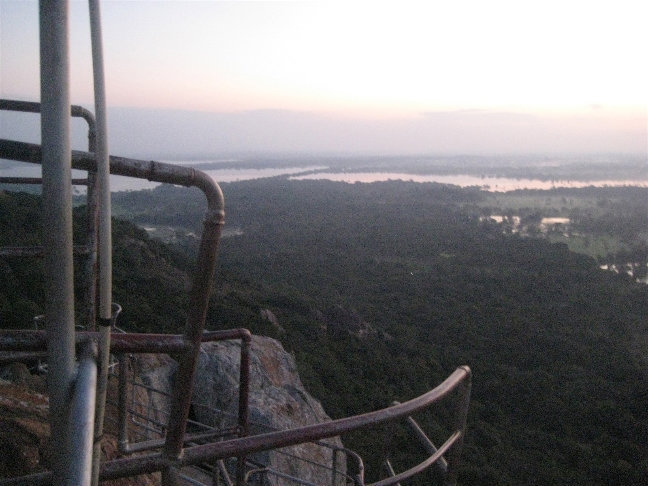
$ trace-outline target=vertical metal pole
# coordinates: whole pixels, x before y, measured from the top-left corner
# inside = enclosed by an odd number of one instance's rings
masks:
[[[173,391],[166,440],[162,454],[168,459],[173,460],[179,457],[182,451],[187,420],[191,403],[191,392],[208,304],[208,297],[211,290],[215,267],[218,246],[222,225],[222,215],[208,210],[198,255],[198,261],[195,279],[190,292],[189,309],[184,335],[185,343],[191,347],[180,356],[178,369],[176,373],[176,385]],[[162,471],[162,486],[174,486],[177,482],[177,473],[170,467]]]
[[[97,252],[98,230],[97,226],[98,222],[98,212],[96,186],[96,173],[88,171],[88,180],[86,202],[86,245],[89,251],[84,263],[84,287],[86,296],[84,300],[86,325],[87,330],[92,331],[96,331],[97,303],[97,271],[98,259]],[[94,153],[95,149],[93,145],[89,151]]]
[[[70,396],[75,373],[75,352],[73,264],[70,126],[68,8],[68,1],[41,0],[39,4],[41,96],[42,107],[41,126],[43,181],[42,193],[43,203],[43,223],[45,304],[48,358],[49,364],[48,385],[50,400],[50,414],[51,436],[56,438],[57,446],[52,448],[53,484],[66,484],[69,453]]]
[[[96,350],[95,344],[87,343],[81,357],[71,405],[71,415],[74,419],[71,425],[70,445],[71,449],[69,471],[66,484],[75,485],[87,485],[91,484],[92,464],[92,451],[93,429],[95,414],[96,383],[97,379]]]
[[[84,276],[83,274],[86,295],[84,300],[86,320],[86,329],[92,331],[96,331],[97,303],[98,241],[98,206],[96,185],[97,183],[97,177],[96,172],[88,171],[87,175],[86,216],[86,245],[89,249],[89,253],[85,260],[84,267]],[[94,153],[97,151],[96,140],[96,120],[86,109],[79,114],[85,119],[88,124],[88,151]],[[75,115],[73,106],[73,117]]]
[[[387,472],[390,477],[392,477],[396,476],[396,474],[390,460],[386,458],[385,463],[385,467]],[[397,482],[395,486],[401,486],[401,482]]]
[[[118,415],[119,419],[118,424],[118,438],[119,450],[122,452],[126,452],[129,443],[128,430],[128,369],[129,359],[127,354],[120,354],[118,358],[119,365],[118,404]]]
[[[99,296],[99,318],[105,320],[107,325],[110,325],[112,300],[112,250],[111,227],[111,205],[109,181],[109,155],[107,137],[107,122],[101,27],[100,9],[98,0],[89,0],[91,30],[96,120],[96,145],[97,177],[99,204],[99,272],[100,279]]]
[[[101,364],[96,397],[95,439],[93,457],[92,485],[97,486],[101,456],[101,440],[103,433],[103,426],[108,375],[110,342],[110,333],[112,321],[112,251],[111,228],[111,205],[109,181],[109,156],[107,138],[106,105],[101,24],[100,6],[98,0],[89,0],[95,105],[97,135],[96,140],[96,152],[99,213],[99,311],[100,337],[100,354]]]

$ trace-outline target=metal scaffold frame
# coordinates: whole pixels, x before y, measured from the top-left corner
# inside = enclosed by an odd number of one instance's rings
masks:
[[[246,470],[246,457],[256,452],[278,449],[307,442],[314,442],[364,428],[405,420],[428,455],[423,462],[397,475],[388,461],[389,477],[367,486],[394,486],[436,464],[443,472],[447,485],[456,484],[456,470],[465,433],[472,375],[468,367],[459,367],[439,386],[415,399],[373,412],[288,430],[270,431],[249,437],[248,399],[250,383],[249,371],[251,334],[245,329],[205,332],[205,320],[215,274],[216,257],[224,218],[224,197],[219,185],[203,172],[187,167],[108,155],[99,5],[97,0],[90,0],[96,121],[89,111],[69,104],[68,1],[40,1],[41,71],[41,103],[0,99],[0,109],[40,113],[42,145],[0,139],[0,158],[42,164],[42,179],[3,178],[0,182],[42,184],[43,212],[43,248],[0,248],[0,257],[42,256],[44,260],[45,300],[45,330],[0,331],[0,361],[19,356],[45,356],[47,361],[51,435],[57,438],[57,446],[52,448],[52,471],[15,478],[0,479],[0,485],[20,484],[95,485],[100,481],[161,471],[163,486],[177,486],[183,481],[182,468],[210,462],[227,477],[223,459],[236,458],[235,484],[242,486],[252,477],[271,474],[299,484],[311,484],[251,462],[252,469]],[[196,188],[205,194],[207,206],[183,335],[115,333],[116,307],[112,302],[112,258],[109,173]],[[232,438],[211,430],[201,434],[186,433],[197,361],[202,341],[241,340],[238,422]],[[127,376],[125,356],[130,353],[172,353],[179,358],[163,437],[143,442],[129,442],[126,397]],[[85,286],[84,332],[75,328],[73,265],[75,250],[72,238],[72,189],[74,182],[88,185],[86,245],[75,251],[85,256]],[[101,448],[111,352],[119,356],[119,447],[127,456],[101,463]],[[456,398],[450,435],[437,450],[411,416],[452,395]],[[338,476],[347,484],[365,486],[363,460],[350,450],[321,443],[332,451],[332,486],[337,486]],[[89,124],[89,152],[70,150],[70,116],[82,116]],[[356,463],[354,476],[337,471],[338,454],[345,454]],[[72,180],[71,169],[87,170],[88,179]],[[216,438],[220,440],[202,443],[196,441]]]

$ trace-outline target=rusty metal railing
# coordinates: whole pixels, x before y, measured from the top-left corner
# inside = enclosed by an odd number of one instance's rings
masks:
[[[153,181],[198,187],[205,194],[207,201],[205,225],[199,249],[197,270],[190,293],[189,312],[183,335],[137,334],[112,334],[110,350],[114,353],[174,353],[180,355],[175,387],[172,394],[170,412],[165,441],[161,451],[109,461],[102,465],[100,475],[101,480],[113,479],[154,472],[162,472],[163,485],[176,485],[181,468],[206,462],[213,463],[226,458],[238,457],[237,483],[243,485],[245,457],[253,453],[314,441],[381,424],[397,421],[429,407],[456,390],[459,396],[455,409],[453,431],[445,442],[423,462],[403,472],[374,483],[369,486],[391,486],[425,470],[445,456],[447,463],[447,485],[456,483],[456,469],[463,440],[470,393],[471,374],[468,367],[460,367],[439,386],[415,399],[374,412],[298,428],[230,439],[206,444],[190,445],[186,443],[186,430],[191,400],[191,391],[200,344],[214,334],[202,332],[214,273],[216,252],[224,215],[223,197],[219,187],[205,174],[194,169],[156,162],[116,157],[110,157],[110,170],[112,174],[143,178]],[[46,345],[46,334],[41,331],[0,331],[0,351],[27,351],[42,352]],[[37,145],[0,139],[0,158],[39,163],[42,149]],[[96,169],[93,154],[79,151],[72,151],[72,167],[92,172]],[[16,479],[2,480],[0,484],[51,484],[52,474],[45,472]],[[98,339],[99,334],[95,332],[76,332],[77,344]],[[360,468],[355,477],[355,484],[365,486],[364,469]],[[229,331],[217,331],[220,337]]]
[[[198,255],[197,268],[189,296],[189,310],[184,333],[180,340],[180,355],[177,382],[182,385],[175,388],[171,406],[171,411],[164,448],[164,456],[168,459],[167,466],[162,472],[165,484],[174,483],[175,469],[172,464],[182,453],[186,423],[189,412],[191,393],[186,393],[186,387],[192,386],[196,360],[198,355],[215,268],[216,256],[222,226],[224,222],[224,199],[219,186],[206,174],[191,168],[181,167],[162,163],[111,157],[110,162],[111,173],[180,185],[197,187],[205,194],[207,201],[207,210]],[[41,146],[8,140],[0,140],[0,158],[36,163],[40,163],[42,155]],[[92,172],[96,172],[96,163],[93,154],[86,152],[73,152],[72,167]],[[148,340],[148,352],[152,351],[160,341]],[[15,339],[0,334],[0,341]],[[5,350],[13,351],[11,347]]]
[[[171,396],[165,391],[136,380],[133,369],[130,378],[126,372],[128,364],[126,359],[120,359],[118,376],[119,394],[119,403],[110,402],[118,412],[119,420],[111,420],[119,429],[119,449],[125,453],[140,452],[157,448],[163,445],[168,413],[165,401]],[[249,363],[248,351],[242,347],[239,374],[239,414],[232,414],[214,407],[207,403],[192,401],[193,410],[199,409],[223,422],[217,428],[195,420],[189,420],[192,432],[185,435],[185,445],[195,445],[216,440],[223,440],[238,436],[249,427],[254,427],[255,433],[275,432],[279,429],[251,420],[241,406],[241,400],[247,400],[248,389]],[[327,462],[319,462],[286,449],[277,449],[272,452],[295,464],[303,464],[331,477],[331,481],[318,486],[337,486],[354,483],[354,479],[345,473],[349,460],[355,462],[355,471],[363,470],[362,459],[351,450],[323,441],[314,441],[313,445],[330,451],[331,460]],[[286,474],[277,469],[249,458],[242,461],[246,467],[245,478],[257,476],[261,478],[270,477],[280,478],[285,484],[313,484],[300,478]],[[213,475],[216,469],[224,467],[221,460],[219,464],[200,464],[199,471],[208,470]],[[190,483],[205,486],[213,483],[205,483],[187,475],[183,470],[180,475]],[[124,447],[124,436],[140,438]],[[137,357],[130,354],[131,361],[137,361]],[[136,394],[134,389],[140,389],[142,393]],[[243,345],[249,347],[249,343],[244,340]],[[216,472],[225,476],[226,471]],[[226,476],[223,481],[226,483],[230,476]],[[250,467],[256,471],[251,475]]]
[[[127,376],[126,354],[120,353],[119,379],[118,412],[118,442],[121,452],[128,454],[158,448],[164,445],[165,422],[153,420],[145,416],[140,416],[128,406],[128,384],[134,387],[141,387],[161,395],[166,399],[171,399],[167,393],[137,382]],[[249,431],[249,412],[250,366],[250,356],[251,334],[247,329],[232,329],[234,330],[204,332],[200,342],[210,342],[230,340],[241,340],[239,378],[239,388],[237,426],[232,432],[240,436],[246,436]],[[156,431],[160,437],[156,439],[135,442],[129,441],[128,415],[133,414],[135,419],[140,419],[158,429]],[[196,434],[186,434],[185,442],[204,438],[217,434],[213,431]],[[147,427],[147,423],[139,423],[142,427]],[[122,334],[119,336],[127,336],[130,334]],[[133,397],[129,403],[133,403]]]

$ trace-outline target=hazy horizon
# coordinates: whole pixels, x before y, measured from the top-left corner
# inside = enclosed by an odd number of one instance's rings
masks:
[[[620,145],[601,135],[601,128],[595,125],[585,126],[587,121],[575,116],[558,123],[548,117],[503,112],[467,111],[429,113],[403,119],[369,120],[358,118],[337,118],[314,113],[285,110],[253,110],[235,113],[218,113],[158,108],[112,107],[107,111],[111,153],[127,156],[184,157],[223,157],[255,154],[332,156],[449,155],[564,155],[621,154],[644,157],[648,156],[642,133],[624,132],[626,143]],[[0,137],[36,143],[40,142],[39,117],[33,114],[0,112]],[[73,148],[79,150],[87,149],[87,128],[84,121],[77,119],[72,121]]]
[[[448,3],[422,1],[350,2],[118,1],[102,2],[110,152],[122,155],[265,153],[372,154],[437,154],[626,153],[648,156],[648,99],[647,32],[643,23],[643,4],[637,0],[621,0],[611,5],[580,1],[515,2],[510,0],[483,2],[466,0]],[[38,2],[32,1],[0,0],[0,97],[39,100]],[[93,109],[88,13],[86,2],[69,3],[71,102]],[[31,121],[14,116],[0,116],[0,137],[26,136],[33,139]]]

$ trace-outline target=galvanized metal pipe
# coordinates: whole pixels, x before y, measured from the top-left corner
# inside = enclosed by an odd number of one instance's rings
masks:
[[[41,113],[42,109],[41,103],[18,100],[0,99],[0,110],[11,111],[34,113]],[[90,151],[94,151],[95,125],[95,120],[94,116],[90,111],[79,105],[70,105],[70,115],[73,117],[81,117],[85,119],[88,124],[89,131],[88,134]]]
[[[92,464],[93,451],[92,447],[94,434],[95,407],[97,376],[96,351],[96,345],[91,342],[85,345],[79,364],[71,402],[71,414],[72,420],[70,430],[70,453],[67,476],[65,484],[85,486],[91,484]]]
[[[0,256],[19,257],[44,257],[44,248],[40,246],[24,246],[22,247],[0,247]],[[73,245],[73,255],[89,255],[91,251],[86,245]]]
[[[159,162],[134,159],[122,157],[110,156],[110,174],[146,179],[152,181],[187,186],[193,186],[199,188],[205,195],[208,207],[206,217],[220,225],[224,224],[224,199],[220,187],[205,173],[196,169]],[[40,145],[4,139],[0,139],[0,158],[26,162],[40,164],[42,159],[42,151]],[[96,171],[96,162],[92,153],[72,150],[72,168],[90,171]]]
[[[128,381],[128,371],[129,357],[127,354],[121,353],[118,358],[119,373],[118,388],[118,448],[123,452],[128,446],[129,439],[128,436],[128,408],[127,403]]]
[[[70,154],[70,118],[69,74],[68,1],[41,1],[39,9],[41,93],[42,107],[41,123],[43,190],[43,236],[45,256],[44,275],[48,359],[49,363],[48,386],[50,398],[50,421],[52,437],[57,437],[58,447],[52,448],[53,460],[53,479],[56,484],[67,484],[67,471],[71,452],[69,448],[70,394],[75,374],[73,260],[72,247],[72,207]]]
[[[0,177],[0,184],[14,184],[37,185],[42,185],[42,178],[22,177]],[[72,185],[89,185],[88,179],[73,178],[71,181]]]
[[[95,154],[97,166],[97,179],[99,215],[99,239],[98,243],[99,271],[99,298],[100,352],[101,365],[97,389],[95,435],[92,471],[92,486],[98,485],[99,467],[101,459],[101,439],[103,432],[106,394],[107,390],[111,325],[113,324],[112,311],[112,255],[111,200],[109,178],[109,153],[107,135],[107,122],[103,49],[100,6],[98,0],[89,0],[89,9],[96,121],[97,133]]]
[[[99,202],[99,317],[110,327],[112,312],[112,249],[111,226],[111,205],[109,175],[110,175],[108,142],[107,137],[107,121],[103,55],[100,8],[98,0],[89,0],[93,69],[96,127],[96,148],[95,152],[97,183]]]
[[[96,330],[97,275],[98,271],[98,202],[96,187],[96,174],[93,172],[88,172],[88,184],[86,198],[86,239],[85,243],[88,250],[88,254],[84,262],[83,270],[83,274],[85,294],[83,301],[86,308],[84,312],[86,329],[92,331]],[[93,151],[95,147],[90,147],[89,150]]]

